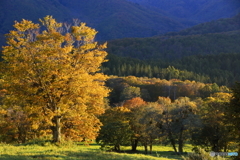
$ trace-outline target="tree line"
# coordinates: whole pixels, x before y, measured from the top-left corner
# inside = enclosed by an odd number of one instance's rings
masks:
[[[154,78],[127,76],[129,77],[112,77],[106,82],[107,86],[111,88],[112,92],[110,92],[109,98],[110,106],[100,118],[103,124],[96,141],[101,145],[102,149],[110,150],[121,151],[121,146],[131,146],[133,151],[137,151],[137,146],[141,145],[145,147],[145,153],[151,153],[153,144],[170,144],[173,148],[176,154],[183,154],[185,143],[190,143],[194,146],[200,146],[206,150],[218,152],[223,151],[225,152],[237,149],[239,134],[237,133],[239,130],[238,126],[239,118],[238,114],[239,84],[236,84],[234,88],[230,89],[225,86],[219,86],[216,84],[207,84],[188,80],[184,81],[173,79],[169,81]],[[232,117],[233,114],[237,116]]]
[[[143,60],[126,57],[121,57],[113,54],[109,54],[108,57],[109,61],[104,63],[101,68],[103,73],[108,75],[127,76],[147,77],[152,78],[152,77],[170,80],[171,79],[190,80],[194,80],[205,83],[216,83],[219,85],[225,85],[229,87],[235,84],[235,82],[240,80],[240,74],[238,69],[240,66],[240,54],[229,54],[207,55],[203,55],[191,56],[187,57],[177,60],[172,61],[154,60]]]
[[[145,59],[155,59],[166,60],[171,61],[183,58],[184,57],[198,55],[204,55],[226,53],[240,53],[239,40],[240,42],[239,33],[240,35],[239,29],[235,31],[216,33],[203,34],[191,35],[186,35],[162,36],[146,38],[128,38],[109,41],[108,46],[107,52],[113,54],[117,54],[115,55],[122,56],[136,58],[144,60]]]

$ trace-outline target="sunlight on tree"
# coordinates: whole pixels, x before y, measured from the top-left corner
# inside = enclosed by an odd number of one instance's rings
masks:
[[[3,49],[3,61],[1,65],[3,72],[3,86],[7,91],[4,101],[6,111],[14,110],[14,106],[18,106],[19,110],[27,116],[35,119],[33,126],[35,129],[52,131],[53,142],[61,142],[61,133],[68,139],[80,140],[93,139],[96,137],[101,124],[97,116],[104,112],[104,97],[107,97],[109,91],[104,85],[107,77],[99,72],[101,64],[106,61],[105,58],[107,54],[104,50],[107,44],[99,45],[93,41],[97,31],[89,27],[84,23],[77,23],[73,26],[65,24],[59,23],[51,16],[47,16],[40,20],[41,24],[36,24],[27,20],[23,20],[14,24],[14,29],[7,34],[7,45]]]

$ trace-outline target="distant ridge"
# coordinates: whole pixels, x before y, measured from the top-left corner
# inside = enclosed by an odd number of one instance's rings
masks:
[[[192,35],[201,34],[216,33],[220,33],[224,32],[235,31],[240,30],[240,13],[235,16],[230,18],[224,18],[203,23],[197,25],[180,31],[178,32],[173,32],[165,34],[166,35],[172,36],[175,35]]]
[[[192,20],[191,24],[195,22],[195,24],[214,20],[222,18],[228,18],[234,16],[238,13],[240,13],[240,1],[238,0],[177,0],[127,0],[145,6],[149,6],[160,9],[167,13],[170,16],[177,18],[183,22],[188,23]]]
[[[22,18],[32,20],[36,23],[40,17],[41,18],[47,15],[52,15],[59,21],[71,21],[72,18],[78,18],[97,30],[99,33],[97,36],[97,40],[104,40],[102,41],[130,37],[148,37],[161,34],[168,32],[178,31],[202,22],[204,22],[221,18],[231,17],[240,12],[240,4],[239,0],[183,0],[179,1],[173,0],[99,0],[53,0],[49,1],[45,0],[2,0],[0,3],[0,8],[1,12],[0,17],[0,41],[1,45],[5,41],[3,35],[12,29],[12,25],[15,20],[20,21]]]
[[[77,18],[84,22],[87,22],[87,25],[96,29],[100,33],[97,36],[98,40],[104,40],[115,39],[129,37],[147,37],[171,31],[176,31],[187,28],[179,22],[167,16],[160,12],[153,11],[143,6],[123,0],[50,0],[52,1],[44,0],[5,0],[0,2],[0,11],[1,9],[0,20],[1,24],[0,26],[1,42],[4,42],[3,38],[3,34],[7,33],[11,29],[13,24],[15,20],[19,21],[24,18],[32,21],[37,22],[39,18],[43,18],[47,15],[52,15],[59,21],[70,21],[74,18]]]
[[[226,18],[200,24],[184,30],[177,32],[173,32],[158,36],[143,38],[128,38],[109,41],[108,52],[114,54],[121,56],[136,58],[144,60],[145,59],[158,59],[170,61],[183,58],[184,57],[196,55],[204,55],[226,53],[240,53],[240,14],[239,14],[231,18]]]

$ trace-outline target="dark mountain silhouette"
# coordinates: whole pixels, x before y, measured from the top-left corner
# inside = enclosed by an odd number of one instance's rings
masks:
[[[19,21],[24,18],[38,23],[38,18],[42,18],[47,15],[52,15],[59,21],[66,21],[70,22],[73,18],[77,18],[99,31],[97,36],[97,40],[107,40],[131,37],[148,37],[174,31],[178,31],[199,23],[235,15],[239,10],[240,4],[239,0],[182,0],[178,1],[174,0],[96,0],[33,0],[35,1],[27,0],[8,0],[4,1],[0,1],[0,8],[1,12],[0,17],[0,37],[1,45],[5,40],[2,35],[12,29],[12,26],[15,20]]]
[[[87,22],[88,26],[96,28],[97,31],[99,31],[98,40],[105,40],[128,37],[146,37],[164,33],[171,31],[177,31],[182,29],[186,27],[179,22],[167,16],[162,13],[151,10],[146,7],[133,3],[123,0],[70,0],[72,1],[66,0],[33,0],[35,1],[27,0],[9,0],[5,1],[0,1],[0,11],[1,9],[0,20],[1,24],[0,29],[1,36],[12,28],[15,20],[19,21],[24,18],[38,23],[38,18],[42,18],[47,15],[52,15],[59,21],[70,21],[74,18],[77,18],[84,22]],[[2,42],[3,40],[2,36],[1,38]]]
[[[183,22],[199,23],[205,22],[222,18],[228,18],[233,16],[240,12],[240,1],[238,0],[177,0],[179,1],[173,0],[127,0],[129,1],[140,4],[140,5],[149,6],[160,9],[164,11],[170,16],[177,18]]]

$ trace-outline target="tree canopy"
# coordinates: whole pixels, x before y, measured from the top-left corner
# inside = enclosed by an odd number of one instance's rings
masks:
[[[40,25],[24,19],[20,22],[15,22],[14,27],[15,29],[6,35],[8,45],[3,47],[2,78],[2,85],[7,91],[2,108],[8,112],[13,111],[23,118],[28,116],[29,126],[29,132],[37,132],[52,133],[53,142],[61,142],[61,133],[67,138],[76,140],[93,139],[96,137],[101,124],[97,116],[104,112],[104,97],[107,97],[109,91],[105,86],[106,76],[98,71],[107,54],[105,50],[106,44],[99,45],[94,40],[97,31],[74,19],[74,24],[59,23],[51,16],[47,16],[40,20]]]

